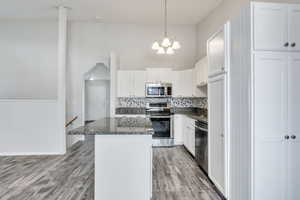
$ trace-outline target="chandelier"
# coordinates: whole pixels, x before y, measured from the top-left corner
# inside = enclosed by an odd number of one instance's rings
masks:
[[[180,49],[181,47],[180,43],[177,41],[172,41],[168,36],[167,18],[168,11],[167,8],[167,0],[164,0],[164,38],[161,43],[160,43],[156,41],[153,43],[152,48],[153,50],[157,51],[157,54],[170,54],[168,55],[174,54],[174,50]]]

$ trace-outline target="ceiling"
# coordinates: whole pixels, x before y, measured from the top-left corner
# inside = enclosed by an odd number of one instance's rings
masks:
[[[0,15],[0,19],[49,19],[56,18],[57,14],[55,6],[62,4],[71,8],[69,15],[70,20],[93,20],[112,23],[149,23],[153,24],[162,23],[162,0],[20,0],[1,0]],[[196,24],[209,14],[222,0],[168,0],[169,14],[169,23],[174,24]]]

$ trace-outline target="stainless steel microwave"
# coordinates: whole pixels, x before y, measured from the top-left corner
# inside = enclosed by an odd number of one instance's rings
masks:
[[[146,93],[146,97],[152,98],[161,97],[172,97],[172,84],[170,83],[146,83],[145,88]]]

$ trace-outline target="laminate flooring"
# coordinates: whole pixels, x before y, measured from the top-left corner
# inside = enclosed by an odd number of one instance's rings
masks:
[[[0,157],[0,200],[94,200],[93,194],[94,190],[94,163],[93,158],[94,154],[93,150],[94,146],[92,141],[78,143],[68,150],[66,154],[61,156],[10,156]],[[154,148],[153,153],[153,200],[218,200],[220,199],[207,179],[190,156],[183,147],[175,147],[173,148]]]

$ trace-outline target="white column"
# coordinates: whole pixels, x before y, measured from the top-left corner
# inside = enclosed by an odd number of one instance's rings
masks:
[[[115,115],[115,108],[116,98],[117,80],[117,75],[118,65],[118,61],[116,53],[112,52],[110,54],[110,69],[111,77],[110,94],[110,117],[114,117]]]
[[[66,131],[65,127],[66,121],[66,65],[67,43],[67,8],[63,6],[59,6],[58,9],[58,107],[59,111],[58,112],[59,124],[61,135],[61,152],[64,153],[66,152]]]

